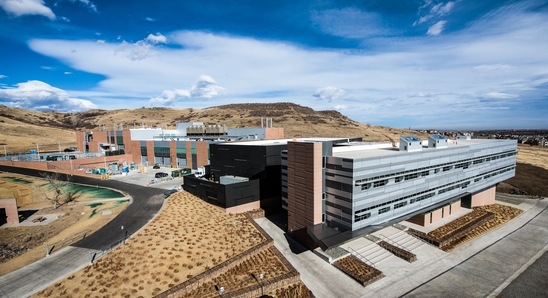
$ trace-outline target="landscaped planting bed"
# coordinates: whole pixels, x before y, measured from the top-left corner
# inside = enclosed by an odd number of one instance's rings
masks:
[[[193,290],[177,296],[180,297],[219,297],[219,287],[224,287],[227,294],[241,288],[259,284],[259,275],[264,274],[263,282],[278,276],[289,273],[289,269],[285,267],[273,250],[273,248],[269,248],[258,252],[252,256],[236,265],[236,266],[224,273],[214,278],[210,279]]]
[[[359,283],[365,286],[383,277],[384,277],[383,273],[377,269],[364,263],[355,256],[354,255],[350,255],[334,262],[333,265],[340,270],[354,279]]]
[[[161,293],[213,267],[239,255],[244,254],[255,247],[264,243],[267,239],[244,214],[227,215],[221,210],[185,192],[180,192],[170,197],[161,213],[145,228],[126,242],[91,265],[38,293],[38,297],[104,296],[115,297],[151,297]]]
[[[416,261],[417,258],[416,255],[406,250],[399,247],[393,245],[385,241],[381,241],[377,243],[377,244],[382,247],[389,251],[398,257],[402,259],[411,263],[412,262]]]
[[[523,212],[520,209],[504,205],[496,204],[492,205],[475,207],[473,211],[427,234],[413,229],[408,230],[409,233],[421,238],[445,251],[451,251],[456,247],[489,231],[510,220]]]
[[[276,289],[277,290],[269,293],[268,292],[269,295],[274,296],[277,298],[293,298],[297,297],[302,298],[313,298],[315,297],[309,289],[301,282],[299,282],[285,287]]]

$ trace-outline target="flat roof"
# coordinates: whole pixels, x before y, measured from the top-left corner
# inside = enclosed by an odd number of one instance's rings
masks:
[[[425,145],[422,146],[422,150],[410,151],[400,151],[397,143],[395,148],[389,143],[367,145],[355,146],[341,146],[333,147],[333,152],[332,156],[337,157],[353,159],[358,158],[404,154],[416,152],[424,152],[440,150],[445,150],[458,147],[464,147],[477,144],[494,143],[508,140],[492,139],[480,139],[458,140],[448,139],[447,147],[439,148],[429,148]]]
[[[278,145],[284,145],[291,141],[300,142],[324,142],[329,141],[346,140],[350,138],[323,138],[317,137],[319,138],[296,138],[295,140],[291,139],[283,139],[261,140],[242,140],[230,142],[222,143],[220,144],[233,145],[259,146]]]

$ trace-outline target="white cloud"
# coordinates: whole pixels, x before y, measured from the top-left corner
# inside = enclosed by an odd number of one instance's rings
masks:
[[[346,95],[346,91],[342,89],[335,87],[330,86],[326,87],[317,89],[315,93],[311,96],[317,97],[320,100],[326,100],[329,102],[331,102]]]
[[[52,20],[56,17],[50,8],[45,5],[43,0],[0,0],[0,7],[5,10],[5,11],[18,17],[24,15],[42,15]]]
[[[347,109],[349,107],[345,105],[337,105],[333,107],[335,108],[334,109],[338,111]]]
[[[47,70],[52,70],[55,68],[48,66],[41,66],[42,69]]]
[[[97,40],[96,42],[100,44],[104,44],[105,42],[105,40]]]
[[[5,75],[0,75],[0,79],[7,78],[9,78]]]
[[[167,38],[158,32],[156,36],[151,34],[144,39],[133,43],[127,42],[124,40],[119,47],[115,50],[115,54],[122,53],[132,61],[138,61],[156,55],[155,46],[160,43],[167,43]]]
[[[72,73],[73,72],[69,72],[67,71],[63,73],[66,75],[71,75]]]
[[[148,21],[152,22],[156,20],[150,17],[148,17],[144,19],[147,21]]]
[[[483,64],[485,65],[480,65],[473,68],[474,71],[484,72],[497,71],[505,71],[513,69],[514,67],[511,66],[506,64],[495,64],[487,65]]]
[[[60,17],[61,20],[68,23],[70,22],[70,19],[66,17]]]
[[[218,85],[216,81],[212,77],[205,75],[201,75],[193,85],[190,90],[177,89],[169,90],[164,90],[160,96],[151,98],[150,103],[152,105],[172,105],[178,101],[184,99],[196,98],[201,99],[209,99],[214,96],[221,95],[228,93],[226,89]]]
[[[311,94],[320,86],[337,86],[353,96],[338,98],[336,105],[349,105],[344,114],[358,120],[366,118],[368,123],[386,125],[391,118],[406,121],[427,121],[434,127],[438,122],[445,126],[462,124],[463,115],[470,115],[483,121],[468,121],[481,127],[482,123],[500,121],[501,117],[478,115],[478,111],[515,110],[515,115],[523,115],[526,106],[542,106],[539,102],[547,92],[546,86],[548,58],[544,53],[548,47],[548,17],[546,12],[523,9],[507,9],[471,23],[447,36],[443,34],[436,38],[428,37],[377,39],[382,49],[356,51],[306,48],[287,43],[194,31],[179,31],[166,34],[172,47],[147,43],[154,54],[136,62],[125,57],[129,52],[113,54],[119,48],[120,42],[107,42],[99,45],[93,40],[30,40],[29,47],[35,52],[56,59],[72,70],[98,74],[106,78],[88,93],[70,93],[108,107],[137,107],[147,105],[152,98],[196,99],[181,90],[191,92],[190,82],[195,82],[197,74],[208,74],[231,92],[223,96],[214,96],[208,101],[194,100],[192,106],[198,108],[234,102],[264,102],[289,101],[319,109],[332,109],[335,104],[316,100]],[[482,97],[492,91],[520,96],[512,99]],[[390,108],[385,107],[385,98],[399,98]],[[176,95],[171,97],[161,90],[175,90]],[[507,69],[507,65],[512,67],[511,71],[495,71]],[[117,96],[128,100],[111,100]],[[183,103],[171,100],[173,105]]]
[[[190,93],[193,98],[197,98],[208,99],[213,97],[213,96],[226,94],[228,90],[218,85],[216,81],[211,77],[207,75],[201,75],[192,87]]]
[[[494,99],[509,99],[518,98],[519,96],[515,94],[511,94],[502,92],[489,92],[482,95],[483,98]]]
[[[168,105],[166,106],[172,105],[178,101],[182,99],[186,99],[191,97],[191,93],[187,90],[175,89],[171,90],[164,90],[161,95],[157,97],[151,98],[150,103],[152,105]]]
[[[82,4],[92,11],[97,12],[97,9],[96,5],[92,2],[88,0],[69,0],[72,2],[78,2]]]
[[[429,13],[419,18],[419,20],[415,21],[413,25],[414,26],[429,21],[429,20],[439,18],[448,15],[451,10],[454,6],[455,2],[449,1],[451,2],[443,3],[439,3],[432,6],[432,1],[428,0],[429,1],[425,1],[425,4],[419,8],[419,12],[425,8],[430,7]]]
[[[167,42],[167,38],[160,33],[155,34],[157,35],[149,34],[148,37],[145,39],[148,41],[155,44],[160,43],[165,43]]]
[[[350,38],[362,38],[387,34],[389,30],[382,26],[382,18],[376,13],[364,11],[354,8],[347,7],[342,9],[333,9],[321,11],[315,11],[311,13],[311,19],[319,26],[321,30],[329,34]]]
[[[428,29],[427,34],[431,36],[436,36],[440,34],[443,30],[446,23],[447,22],[442,20],[433,25]]]
[[[72,97],[64,90],[49,85],[49,84],[36,80],[32,80],[24,83],[18,83],[15,88],[6,88],[4,87],[0,89],[0,102],[4,102],[10,104],[11,106],[29,109],[54,110],[59,111],[74,111],[91,109],[98,107],[90,101]]]

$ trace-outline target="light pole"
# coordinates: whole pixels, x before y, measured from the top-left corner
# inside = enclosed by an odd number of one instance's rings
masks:
[[[222,298],[222,296],[225,291],[224,287],[220,287],[219,293],[220,291],[220,295]]]
[[[261,286],[261,290],[262,294],[260,295],[264,295],[264,289],[262,283],[262,281],[264,277],[265,276],[261,273],[259,276],[259,282]]]

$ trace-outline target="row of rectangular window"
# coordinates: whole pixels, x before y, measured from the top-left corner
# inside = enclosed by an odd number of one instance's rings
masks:
[[[389,174],[373,177],[356,180],[356,184],[368,181],[371,181],[379,179],[397,176],[407,173],[415,172],[423,170],[429,170],[433,168],[438,168],[444,166],[450,165],[450,167],[443,167],[443,170],[446,171],[450,170],[456,164],[465,161],[483,160],[484,158],[486,161],[495,160],[501,158],[512,156],[517,154],[516,150],[511,152],[508,152],[501,154],[500,153],[484,156],[480,158],[471,158],[454,162],[440,164],[433,166],[425,167],[406,171],[397,173]]]
[[[457,181],[444,185],[417,193],[393,200],[369,207],[358,210],[354,214],[359,213],[373,209],[399,201],[424,193],[437,190],[442,189],[448,186],[452,186],[459,183],[467,181],[468,182],[465,187],[470,184],[470,180],[475,177],[483,176],[485,179],[514,169],[516,166],[511,166],[501,170],[495,170],[487,173],[491,173],[487,175],[483,174],[477,175],[473,177],[468,178]],[[434,196],[435,192],[434,191],[430,197]],[[449,190],[447,190],[442,192],[437,194],[441,194]],[[411,202],[412,203],[419,201],[417,200]],[[461,185],[457,187],[463,187]],[[429,198],[426,197],[422,199]]]

